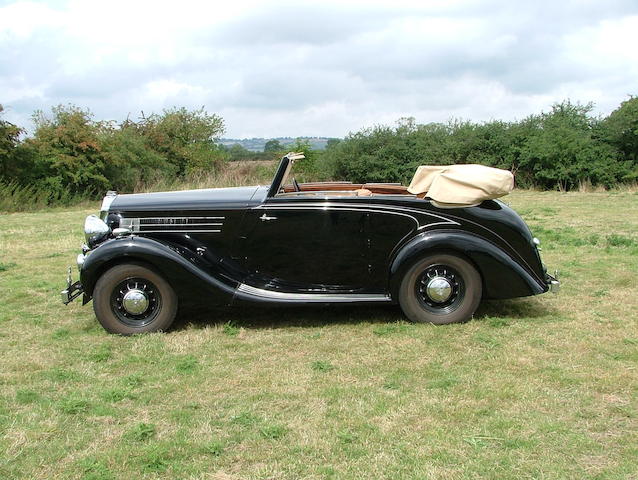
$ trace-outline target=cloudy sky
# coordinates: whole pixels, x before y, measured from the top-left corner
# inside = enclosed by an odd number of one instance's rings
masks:
[[[393,124],[399,117],[413,116],[420,124],[454,117],[473,120],[516,119],[548,109],[552,103],[568,98],[582,102],[594,101],[597,113],[608,114],[631,94],[638,95],[638,1],[470,1],[326,1],[264,2],[239,0],[225,1],[56,1],[40,2],[0,0],[0,104],[5,106],[4,118],[26,127],[34,109],[48,109],[53,105],[70,103],[91,109],[97,119],[119,120],[173,106],[201,107],[224,116],[228,137],[339,136],[376,124]]]

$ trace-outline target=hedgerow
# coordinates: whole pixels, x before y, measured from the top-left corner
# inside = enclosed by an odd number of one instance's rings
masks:
[[[630,98],[605,119],[591,116],[592,105],[574,104],[568,101],[554,105],[549,112],[530,116],[518,122],[495,121],[480,123],[455,120],[443,123],[416,124],[412,118],[401,119],[396,127],[378,126],[350,134],[342,141],[327,147],[323,161],[324,176],[349,179],[356,182],[375,181],[408,182],[418,165],[433,164],[477,163],[512,170],[520,186],[548,189],[572,189],[584,183],[606,187],[636,181],[638,177],[638,98]]]

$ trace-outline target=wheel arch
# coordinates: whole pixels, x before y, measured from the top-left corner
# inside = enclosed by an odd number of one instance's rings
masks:
[[[84,303],[88,302],[92,297],[97,280],[107,271],[114,266],[127,263],[141,264],[163,276],[180,297],[195,294],[202,294],[221,303],[226,303],[232,296],[234,286],[214,276],[210,265],[206,264],[196,255],[186,249],[172,248],[168,245],[153,239],[138,237],[129,237],[124,239],[114,239],[100,246],[87,256],[80,272],[80,278],[84,291]]]
[[[439,245],[428,248],[422,248],[418,253],[416,252],[408,258],[401,264],[400,269],[391,277],[391,285],[394,280],[397,284],[396,289],[398,293],[398,288],[405,273],[410,267],[424,258],[436,255],[452,255],[463,259],[476,269],[481,279],[483,290],[485,290],[485,280],[482,272],[480,268],[472,258],[464,253],[463,251],[452,248],[448,246]]]
[[[472,264],[477,270],[481,278],[483,287],[483,298],[493,299],[518,297],[539,294],[547,290],[546,286],[524,267],[499,247],[486,239],[470,233],[450,230],[442,231],[438,230],[419,234],[407,242],[394,256],[390,263],[389,276],[389,291],[393,299],[397,299],[400,283],[407,270],[417,261],[432,254],[452,254],[460,257]]]
[[[95,286],[100,277],[109,270],[119,265],[126,264],[133,264],[143,266],[150,269],[163,276],[170,285],[175,289],[174,282],[163,272],[157,269],[155,265],[141,257],[132,255],[130,256],[126,256],[113,258],[97,265],[94,271],[92,271],[90,275],[81,276],[84,290],[84,299],[83,303],[86,304],[92,297]]]

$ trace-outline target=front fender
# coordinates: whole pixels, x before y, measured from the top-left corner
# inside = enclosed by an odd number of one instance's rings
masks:
[[[467,258],[473,263],[481,275],[483,282],[483,298],[498,299],[519,297],[539,294],[548,291],[547,285],[530,270],[493,243],[479,236],[465,232],[446,230],[425,232],[414,237],[403,246],[395,256],[390,266],[390,291],[393,298],[398,298],[400,283],[404,275],[413,263],[424,256],[436,252],[444,252],[455,253]]]
[[[87,255],[80,271],[80,278],[85,294],[85,302],[91,298],[97,281],[104,271],[117,264],[137,261],[148,264],[162,274],[175,290],[178,296],[203,295],[217,303],[230,303],[237,283],[217,269],[215,265],[190,250],[179,245],[142,237],[133,236],[109,240]]]

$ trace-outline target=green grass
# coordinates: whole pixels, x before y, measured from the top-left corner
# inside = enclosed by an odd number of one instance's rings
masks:
[[[91,307],[76,302],[65,307],[58,301],[67,265],[72,264],[82,242],[81,230],[86,208],[0,215],[0,479],[128,479],[132,478],[237,479],[328,479],[585,478],[614,479],[637,478],[638,453],[638,195],[632,192],[566,193],[520,191],[505,199],[522,214],[542,243],[544,262],[561,271],[563,286],[561,294],[483,303],[472,322],[444,327],[408,324],[397,308],[231,309],[183,311],[171,332],[124,338],[106,334],[95,320]]]

